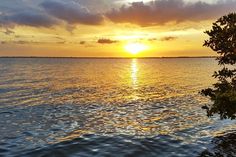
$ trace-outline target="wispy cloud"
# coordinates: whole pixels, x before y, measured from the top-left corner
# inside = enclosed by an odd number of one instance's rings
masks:
[[[119,42],[117,40],[105,39],[98,39],[97,43],[102,44],[111,44]]]
[[[6,35],[10,35],[15,33],[15,32],[7,28],[6,29],[6,30],[2,32]]]
[[[12,44],[21,45],[34,44],[41,44],[46,42],[31,41],[21,40],[17,40],[19,41],[2,41],[1,44]]]
[[[172,41],[177,39],[177,37],[171,36],[165,36],[167,37],[163,37],[159,40],[162,41]]]

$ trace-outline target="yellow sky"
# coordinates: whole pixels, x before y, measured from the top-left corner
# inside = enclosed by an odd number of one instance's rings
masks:
[[[160,57],[165,56],[169,57],[174,56],[204,56],[213,55],[212,52],[202,46],[203,41],[208,37],[203,33],[204,29],[195,29],[190,27],[185,30],[179,30],[173,26],[160,27],[142,28],[132,25],[118,24],[120,25],[106,26],[81,26],[72,32],[74,33],[65,31],[64,29],[59,27],[52,29],[24,27],[18,27],[14,29],[15,35],[11,35],[11,36],[1,33],[0,39],[5,39],[6,44],[1,44],[1,49],[0,56],[58,56],[62,57],[64,56],[68,57],[72,56],[79,57],[128,57],[133,56],[125,48],[126,45],[130,43],[140,43],[146,45],[147,49],[139,53],[138,56],[143,57]],[[108,44],[100,44],[96,42],[100,39],[109,39],[116,42]],[[204,23],[202,28],[210,28],[210,24]]]
[[[201,45],[207,37],[203,32],[211,27],[212,22],[217,19],[211,15],[215,12],[209,12],[209,18],[207,13],[202,14],[189,11],[189,8],[198,7],[199,4],[195,4],[195,0],[192,3],[186,2],[189,6],[181,4],[186,11],[192,14],[190,17],[183,15],[174,17],[173,9],[178,10],[171,4],[164,4],[174,8],[168,11],[162,16],[158,15],[151,16],[158,8],[165,0],[158,0],[163,2],[155,4],[147,1],[137,4],[132,4],[133,1],[125,1],[127,4],[126,9],[117,9],[116,12],[108,12],[113,8],[108,8],[106,12],[101,15],[97,12],[91,14],[82,8],[82,12],[76,12],[78,9],[59,0],[55,0],[48,4],[49,1],[37,0],[39,5],[43,6],[45,10],[42,15],[46,12],[49,17],[42,20],[41,12],[36,14],[34,10],[28,14],[5,9],[10,5],[10,1],[4,5],[0,3],[0,56],[38,56],[61,57],[130,57],[135,56],[125,48],[130,44],[140,44],[146,47],[136,54],[135,57],[164,57],[187,56],[212,56],[216,54]],[[66,17],[63,13],[59,14],[51,9],[61,3],[61,8],[65,7],[75,9],[71,14],[76,18],[70,20],[70,15]],[[25,3],[22,7],[32,7],[30,1],[17,0]],[[215,4],[211,7],[228,7],[228,3],[223,5],[221,4]],[[86,4],[88,9],[95,6],[95,0],[94,3]],[[113,2],[103,0],[104,4],[109,4]],[[153,9],[148,13],[147,7]],[[82,5],[86,2],[81,0]],[[100,20],[100,15],[103,20]],[[133,5],[128,6],[129,3]],[[52,23],[45,23],[45,21]],[[10,19],[8,21],[4,19]],[[130,11],[132,8],[133,12]],[[122,3],[117,0],[117,2]],[[26,15],[26,20],[24,19]],[[92,22],[89,18],[93,20]]]

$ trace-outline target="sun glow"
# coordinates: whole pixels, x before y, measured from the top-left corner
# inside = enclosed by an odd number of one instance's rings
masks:
[[[125,50],[133,55],[135,55],[147,49],[147,46],[143,44],[139,43],[130,43],[125,46]]]

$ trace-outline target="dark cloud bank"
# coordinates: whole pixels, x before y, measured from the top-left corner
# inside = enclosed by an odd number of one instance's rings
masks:
[[[44,1],[41,5],[49,15],[53,16],[57,18],[65,21],[69,23],[70,24],[74,24],[79,23],[77,24],[96,25],[101,24],[103,20],[103,18],[101,15],[97,14],[93,14],[88,11],[87,8],[85,8],[79,5],[79,3],[73,2],[73,1],[69,3],[68,1],[63,2],[47,0],[48,1]]]
[[[67,23],[68,26],[73,26],[77,24],[92,25],[97,25],[102,24],[105,17],[115,23],[129,23],[136,24],[142,26],[161,25],[165,24],[169,22],[176,22],[178,23],[188,21],[198,22],[204,20],[214,19],[219,17],[230,12],[236,11],[236,0],[219,0],[212,4],[204,2],[185,2],[182,0],[158,0],[146,3],[140,2],[131,3],[128,5],[124,5],[120,8],[114,9],[104,13],[93,12],[84,6],[81,5],[80,1],[70,0],[36,0],[35,6],[31,6],[27,5],[28,1],[17,0],[22,2],[19,8],[13,4],[8,0],[8,7],[3,5],[5,2],[0,3],[0,27],[4,27],[9,28],[13,27],[17,25],[22,25],[36,27],[50,27],[61,24],[62,22]],[[96,1],[94,1],[94,6],[96,6]],[[74,27],[67,27],[72,28]]]
[[[6,27],[10,28],[15,26],[17,25],[21,25],[35,27],[51,27],[57,25],[58,25],[63,22],[64,22],[70,25],[78,24],[93,25],[98,25],[102,23],[103,21],[103,16],[97,13],[91,13],[87,8],[82,6],[77,2],[70,0],[66,1],[60,0],[45,0],[35,7],[29,7],[28,5],[24,5],[24,3],[22,0],[22,6],[9,8],[6,9],[6,7],[2,8],[0,3],[0,27]]]
[[[54,19],[54,18],[49,16],[46,14],[39,12],[32,10],[34,11],[25,11],[14,13],[12,13],[0,16],[0,26],[4,27],[8,27],[10,28],[16,26],[14,25],[19,25],[37,27],[50,27],[54,25],[58,24],[58,20]]]
[[[125,6],[125,5],[118,9],[114,9],[105,15],[112,21],[116,23],[131,23],[143,26],[156,25],[161,25],[165,24],[169,22],[176,22],[178,23],[186,21],[192,21],[196,22],[216,18],[225,14],[236,10],[236,0],[220,0],[213,4],[208,3],[199,1],[194,3],[187,3],[182,0],[157,0],[148,3],[138,2],[133,3],[129,6]]]

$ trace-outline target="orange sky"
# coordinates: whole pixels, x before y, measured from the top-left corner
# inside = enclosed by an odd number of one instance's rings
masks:
[[[60,0],[13,0],[11,1],[5,1],[0,4],[0,56],[39,56],[62,57],[130,57],[134,55],[125,47],[131,44],[136,44],[143,45],[145,48],[134,56],[140,57],[154,57],[195,56],[211,56],[215,54],[207,48],[202,47],[203,41],[208,38],[203,32],[211,27],[211,23],[215,21],[218,17],[236,9],[236,1],[204,1],[200,2],[196,0],[180,1],[182,0],[171,0],[141,1],[137,2],[130,0],[92,0],[88,1],[84,0],[70,0],[66,1]]]

